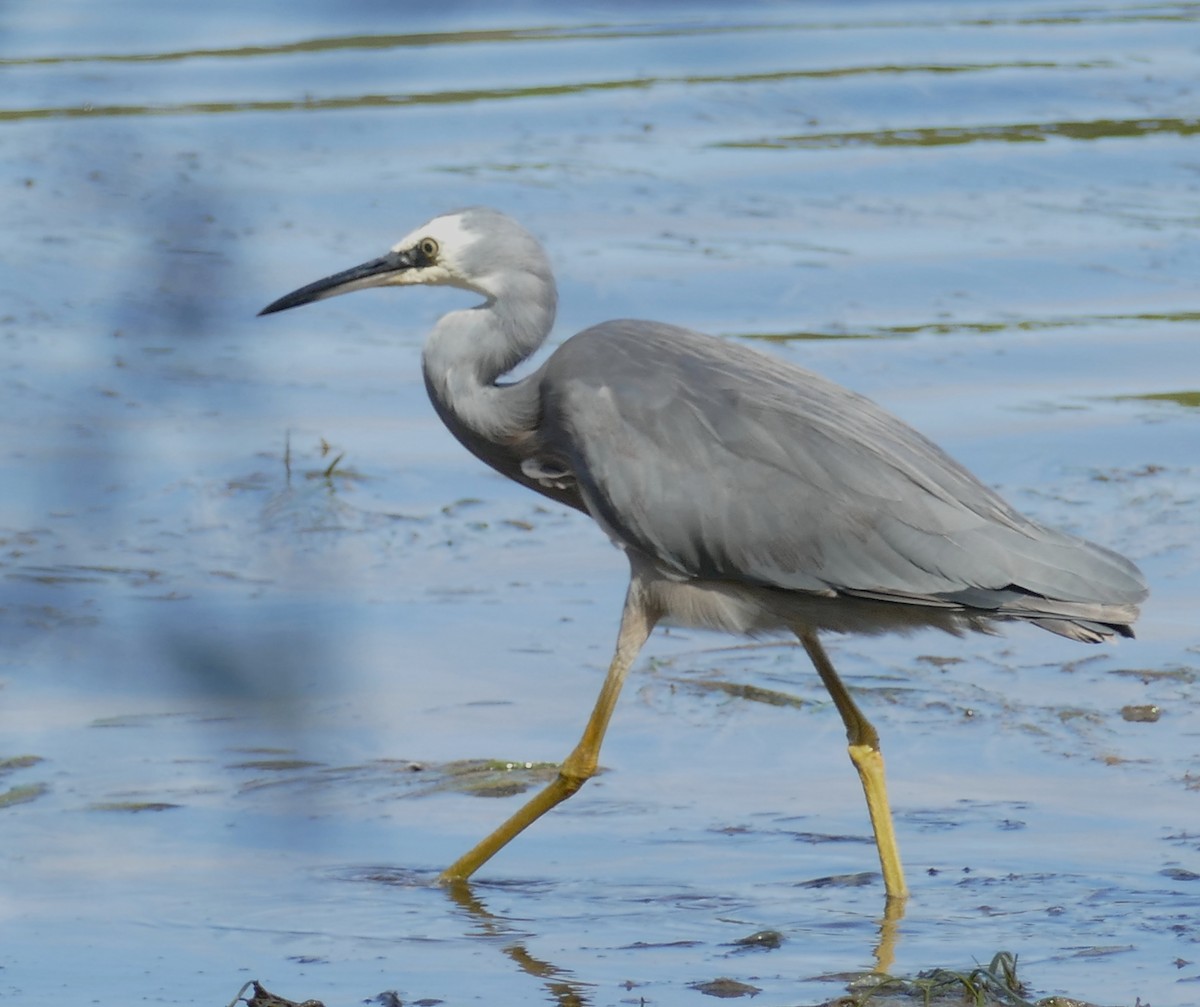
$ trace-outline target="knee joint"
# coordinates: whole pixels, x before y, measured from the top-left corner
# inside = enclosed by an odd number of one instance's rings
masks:
[[[558,776],[560,783],[569,795],[577,792],[596,772],[596,764],[580,764],[569,758],[559,769]]]

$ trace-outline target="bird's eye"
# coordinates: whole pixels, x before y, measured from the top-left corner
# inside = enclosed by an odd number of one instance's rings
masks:
[[[425,238],[420,241],[417,246],[420,253],[428,259],[433,259],[436,255],[439,249],[437,241],[431,238]]]

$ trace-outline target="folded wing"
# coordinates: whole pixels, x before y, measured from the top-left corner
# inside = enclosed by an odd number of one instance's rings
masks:
[[[1033,522],[1016,511],[925,438],[868,400],[806,370],[728,342],[658,323],[618,321],[588,329],[561,346],[540,374],[548,454],[573,474],[588,510],[618,541],[653,558],[662,569],[680,577],[737,581],[770,587],[912,604],[957,607],[1032,621],[1056,632],[1086,641],[1128,631],[1147,588],[1136,566],[1110,550]]]

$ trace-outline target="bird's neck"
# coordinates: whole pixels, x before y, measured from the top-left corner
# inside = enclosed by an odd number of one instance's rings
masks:
[[[456,435],[468,434],[494,442],[507,439],[530,429],[537,416],[528,414],[537,407],[526,393],[517,394],[518,385],[497,385],[497,380],[535,352],[545,339],[554,321],[555,301],[553,286],[548,293],[543,288],[527,291],[505,289],[505,296],[493,297],[475,308],[452,312],[442,317],[427,339],[423,353],[423,366],[430,395],[443,419]]]

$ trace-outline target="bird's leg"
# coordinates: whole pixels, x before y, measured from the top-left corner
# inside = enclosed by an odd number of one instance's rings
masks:
[[[557,776],[498,828],[442,872],[439,879],[444,883],[464,881],[522,831],[547,812],[574,794],[596,771],[602,742],[627,673],[661,614],[649,604],[639,583],[635,577],[626,598],[616,648],[598,699],[579,742],[560,766]]]
[[[859,774],[864,790],[881,864],[885,890],[889,899],[904,899],[908,895],[896,841],[890,807],[887,796],[884,764],[877,731],[861,712],[837,674],[815,632],[797,629],[797,635],[807,652],[841,716],[847,730],[850,758]]]

